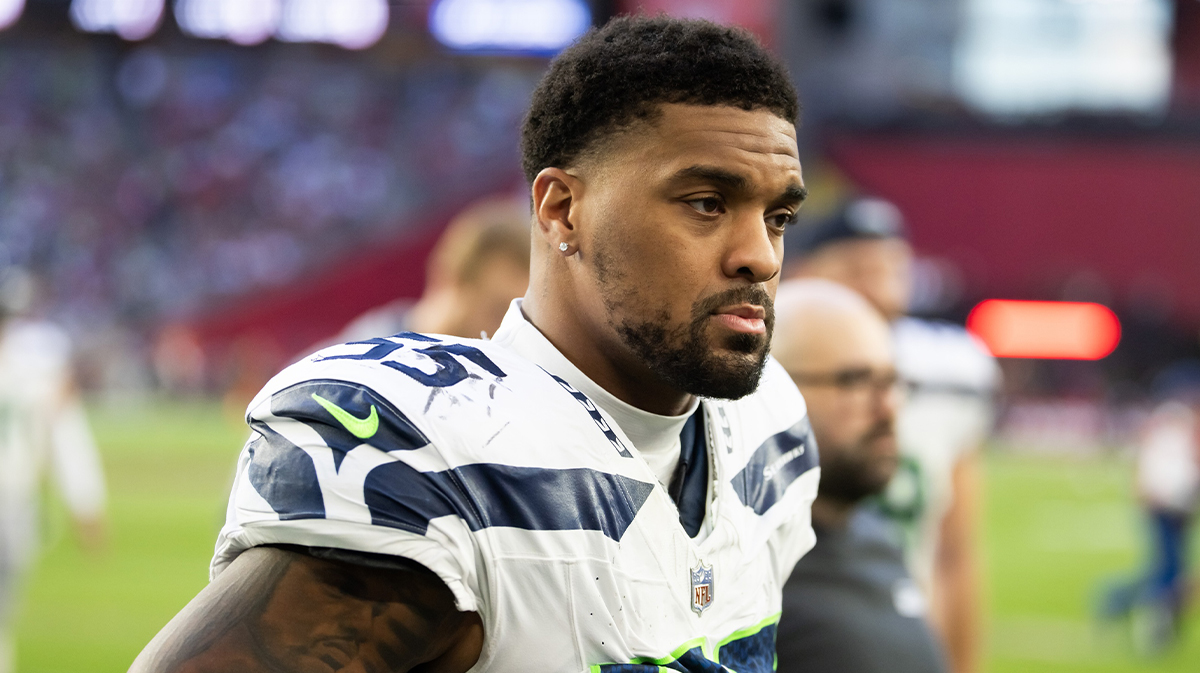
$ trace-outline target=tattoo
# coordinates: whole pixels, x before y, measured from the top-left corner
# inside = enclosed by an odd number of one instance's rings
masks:
[[[340,671],[359,673],[389,673],[415,670],[464,671],[475,663],[483,639],[479,615],[457,611],[452,593],[436,575],[419,565],[373,554],[279,546],[253,549],[244,553],[167,626],[136,661],[130,673],[332,673]]]

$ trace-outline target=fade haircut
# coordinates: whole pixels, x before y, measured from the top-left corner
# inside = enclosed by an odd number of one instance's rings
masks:
[[[765,109],[795,125],[799,110],[796,92],[784,65],[744,29],[718,25],[707,21],[659,17],[629,16],[614,18],[601,28],[593,29],[554,59],[532,96],[531,106],[523,124],[521,143],[523,171],[530,182],[546,167],[567,167],[576,163],[583,155],[598,148],[605,138],[638,122],[654,121],[661,104],[673,103],[732,106],[746,110]]]

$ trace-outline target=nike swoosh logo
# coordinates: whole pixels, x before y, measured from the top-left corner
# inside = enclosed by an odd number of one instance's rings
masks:
[[[311,393],[311,397],[332,415],[352,434],[360,439],[366,440],[375,435],[379,426],[379,420],[376,407],[372,403],[369,415],[365,418],[360,419],[331,402],[315,393]]]

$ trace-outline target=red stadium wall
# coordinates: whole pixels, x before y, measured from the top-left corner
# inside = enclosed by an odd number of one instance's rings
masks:
[[[1109,303],[1119,310],[1144,301],[1162,302],[1174,320],[1200,323],[1200,142],[1179,140],[1073,139],[1030,137],[964,138],[917,134],[909,135],[843,135],[830,142],[830,154],[845,173],[866,190],[895,201],[907,216],[918,251],[952,260],[962,269],[971,293],[988,296],[1058,299],[1066,279],[1084,274],[1101,280]]]
[[[643,14],[651,16],[661,13],[678,17],[704,18],[721,24],[741,26],[756,34],[759,39],[769,46],[774,44],[779,20],[779,0],[618,0],[616,6],[619,14]]]
[[[256,293],[198,317],[189,327],[209,360],[218,366],[217,376],[237,378],[239,373],[221,374],[219,370],[230,366],[255,370],[251,377],[261,378],[260,372],[272,373],[288,360],[303,355],[304,351],[336,334],[351,320],[372,308],[398,298],[418,298],[423,290],[425,279],[425,261],[449,218],[449,214],[430,221],[429,226],[411,227],[413,233],[369,250],[358,251],[301,283],[265,293]]]

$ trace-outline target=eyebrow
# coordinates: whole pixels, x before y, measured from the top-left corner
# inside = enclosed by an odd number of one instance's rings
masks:
[[[673,180],[678,181],[694,180],[710,182],[732,191],[748,191],[751,182],[744,176],[718,167],[699,165],[694,165],[679,171],[673,176]]]
[[[693,180],[710,182],[729,191],[739,191],[744,192],[750,190],[750,180],[744,176],[719,167],[700,165],[693,165],[677,172],[673,177],[673,181],[682,181]],[[793,205],[799,205],[808,197],[808,191],[804,186],[797,184],[790,184],[775,201],[782,204]]]
[[[808,189],[800,185],[793,184],[788,186],[778,200],[783,203],[799,205],[808,198]]]

